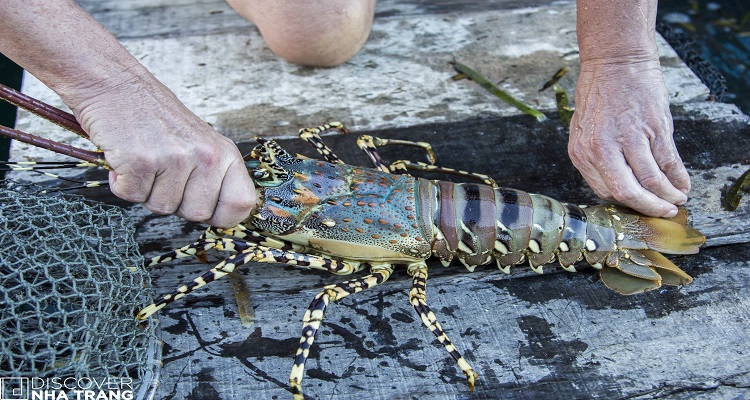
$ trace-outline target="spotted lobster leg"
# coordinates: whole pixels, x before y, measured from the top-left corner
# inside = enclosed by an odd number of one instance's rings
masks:
[[[430,143],[393,139],[384,139],[367,135],[363,135],[358,138],[357,143],[370,159],[376,169],[389,173],[406,173],[410,170],[450,174],[475,179],[494,187],[499,185],[488,175],[453,169],[434,165],[436,161],[436,155]],[[332,122],[313,128],[304,128],[299,130],[299,137],[313,145],[326,161],[339,164],[344,162],[323,142],[320,134],[328,130],[336,129],[345,134],[349,131],[339,122]],[[426,153],[429,164],[421,162],[413,162],[406,160],[398,160],[388,164],[384,162],[378,151],[377,146],[396,145],[416,147],[423,149]]]
[[[350,295],[383,283],[388,279],[393,271],[393,266],[388,263],[371,263],[370,275],[332,285],[325,286],[310,304],[303,318],[303,324],[302,333],[289,380],[293,395],[295,400],[300,400],[304,399],[301,383],[304,375],[305,364],[316,333],[320,327],[326,309],[329,303],[343,298]]]
[[[222,261],[209,271],[194,279],[189,283],[178,288],[171,293],[164,296],[158,301],[145,307],[137,313],[136,318],[140,320],[144,320],[157,311],[176,300],[201,287],[232,272],[238,267],[250,262],[258,262],[291,265],[322,270],[339,275],[345,275],[357,272],[362,268],[358,262],[342,260],[340,261],[325,257],[311,255],[260,245],[254,242],[230,238],[224,238],[210,243],[211,247],[219,250],[234,251],[238,252]],[[182,251],[179,253],[173,252],[177,258],[195,255],[190,251]],[[261,235],[255,239],[262,241],[266,239],[274,240]],[[205,239],[195,243],[202,243],[212,239]],[[167,262],[166,258],[157,262]],[[184,247],[195,249],[190,245]]]
[[[257,232],[251,230],[241,225],[237,225],[233,227],[224,229],[213,227],[208,227],[206,231],[193,243],[152,258],[145,266],[148,267],[168,262],[176,259],[194,256],[203,262],[200,256],[201,252],[213,249],[221,251],[234,251],[234,242],[238,239],[248,242],[252,242],[262,246],[274,248],[281,250],[291,250],[297,252],[304,252],[305,248],[299,245],[268,237]]]
[[[427,326],[437,339],[456,362],[458,366],[466,376],[469,389],[473,392],[475,381],[478,377],[478,375],[455,347],[444,331],[426,302],[426,283],[428,274],[428,270],[425,262],[411,264],[408,271],[412,278],[412,286],[409,294],[410,302],[420,317],[424,325]]]
[[[317,150],[324,158],[328,162],[336,164],[343,164],[343,161],[337,156],[333,152],[323,141],[319,134],[332,129],[338,130],[343,134],[349,133],[341,122],[331,122],[327,124],[324,124],[314,128],[304,128],[299,130],[299,137],[314,146]]]
[[[373,263],[369,275],[363,277],[324,287],[322,291],[314,298],[307,310],[303,319],[303,330],[290,377],[290,384],[295,400],[304,400],[301,384],[304,374],[304,369],[315,335],[320,327],[326,309],[330,302],[339,300],[347,296],[373,287],[386,281],[393,271],[392,265],[388,263],[377,264]],[[435,315],[426,302],[426,291],[427,267],[424,261],[411,264],[407,267],[407,271],[412,277],[412,286],[409,294],[410,302],[422,321],[436,337],[441,344],[454,359],[467,378],[469,389],[473,392],[475,379],[479,376],[457,350],[437,320]]]
[[[406,173],[410,170],[418,171],[443,173],[475,179],[493,187],[498,187],[497,183],[488,175],[476,173],[434,165],[436,158],[434,151],[429,143],[401,140],[385,139],[374,137],[367,135],[361,135],[357,142],[358,146],[366,153],[375,166],[375,168],[387,173],[401,174]],[[377,149],[378,146],[384,146],[387,145],[399,145],[416,147],[424,149],[427,154],[429,164],[421,162],[414,162],[406,160],[398,160],[388,164],[383,161]]]

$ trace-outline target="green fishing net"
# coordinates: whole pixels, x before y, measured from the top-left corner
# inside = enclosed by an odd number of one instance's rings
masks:
[[[134,229],[123,209],[61,193],[43,194],[39,187],[0,181],[0,366],[0,378],[14,377],[61,378],[126,378],[133,381],[133,398],[150,398],[157,381],[161,343],[156,336],[156,324],[140,324],[133,317],[136,310],[151,302],[151,283],[142,263],[134,235]]]

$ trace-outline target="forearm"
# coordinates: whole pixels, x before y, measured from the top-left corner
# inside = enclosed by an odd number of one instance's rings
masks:
[[[0,51],[20,65],[60,95],[67,104],[73,108],[82,102],[127,82],[142,79],[153,79],[146,69],[102,26],[71,0],[2,0],[0,4]]]
[[[655,39],[655,27],[657,0],[627,0],[623,1],[601,0],[578,0],[577,5],[577,32],[581,62],[584,66],[588,64],[611,63],[627,64],[632,62],[653,61],[658,61],[658,52]]]

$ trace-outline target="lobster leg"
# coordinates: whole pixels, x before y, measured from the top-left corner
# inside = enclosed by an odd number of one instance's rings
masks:
[[[445,349],[456,362],[467,378],[469,390],[474,391],[474,383],[478,375],[455,347],[446,334],[437,320],[434,314],[426,303],[426,282],[428,274],[426,265],[423,261],[409,266],[409,273],[412,277],[412,286],[409,294],[410,302],[420,317],[424,325],[428,327]]]
[[[488,175],[459,170],[427,164],[420,162],[411,162],[407,160],[397,160],[390,164],[391,173],[407,173],[408,170],[443,173],[448,174],[465,177],[478,180],[487,185],[494,187],[499,187],[499,185]]]
[[[144,263],[144,267],[152,266],[171,261],[176,259],[193,256],[198,257],[198,253],[201,251],[206,251],[216,247],[216,240],[212,241],[206,238],[210,235],[219,239],[220,235],[216,232],[214,227],[210,227],[193,243],[182,247],[161,255],[153,257],[151,259],[148,263]]]
[[[357,140],[358,145],[368,156],[375,166],[375,168],[387,173],[403,174],[411,170],[442,173],[460,176],[478,180],[486,184],[494,187],[498,187],[495,181],[488,175],[481,174],[444,167],[434,165],[436,157],[431,145],[425,142],[418,142],[399,140],[383,139],[367,135],[363,135]],[[406,160],[398,160],[391,163],[390,165],[384,162],[377,149],[377,146],[394,145],[394,144],[418,147],[424,149],[427,153],[429,164],[421,162],[413,162]]]
[[[382,159],[376,146],[395,145],[399,145],[416,147],[421,148],[426,152],[428,160],[431,165],[435,163],[436,159],[436,155],[430,144],[426,142],[418,142],[402,140],[377,138],[369,135],[361,135],[357,141],[357,145],[364,151],[374,164],[375,168],[387,173],[392,173],[392,171],[386,163]]]
[[[309,355],[310,348],[314,341],[314,337],[322,322],[326,308],[330,302],[339,300],[347,296],[375,286],[384,282],[388,279],[393,271],[393,267],[388,263],[377,264],[373,263],[370,270],[370,275],[336,284],[325,286],[321,292],[314,298],[304,315],[302,333],[300,342],[290,376],[290,385],[295,400],[300,400],[304,399],[301,386],[306,361]]]
[[[338,164],[343,164],[343,161],[337,156],[333,152],[322,140],[320,133],[333,129],[339,130],[342,134],[346,134],[348,132],[341,122],[332,122],[313,128],[304,128],[299,130],[299,137],[304,140],[313,145],[324,158],[328,162]]]
[[[243,241],[255,243],[262,246],[283,250],[292,250],[298,252],[304,252],[305,248],[302,246],[268,237],[259,233],[246,228],[242,225],[238,225],[234,227],[225,229],[213,227],[209,227],[199,238],[196,242],[182,247],[161,255],[153,257],[145,266],[151,266],[186,257],[195,256],[200,259],[199,255],[201,252],[213,249],[224,251],[234,251],[235,247],[234,245],[240,238]]]
[[[29,171],[49,177],[60,180],[78,184],[77,186],[54,189],[59,191],[99,187],[109,183],[105,180],[80,180],[66,177],[50,172],[50,170],[76,168],[80,168],[97,167],[97,165],[89,162],[43,162],[26,161],[22,162],[0,162],[0,170],[9,171]]]
[[[226,249],[239,252],[222,261],[209,271],[198,277],[188,284],[178,288],[155,303],[147,306],[138,313],[136,318],[142,320],[159,310],[168,304],[205,285],[230,273],[240,266],[250,262],[258,262],[293,265],[308,268],[318,269],[341,275],[346,275],[361,270],[360,263],[353,261],[338,261],[330,258],[305,254],[262,246],[252,242],[237,240],[225,241],[216,241],[213,246],[219,250],[223,250],[218,245],[227,243],[232,247]]]

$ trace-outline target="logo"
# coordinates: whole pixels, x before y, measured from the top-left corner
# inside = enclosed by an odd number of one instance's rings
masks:
[[[107,377],[103,378],[87,377],[49,377],[45,378],[33,377],[2,377],[0,381],[0,400],[134,400],[133,382],[131,378],[119,378]]]
[[[10,377],[6,378],[0,378],[0,400],[29,400],[29,378],[17,377]]]

